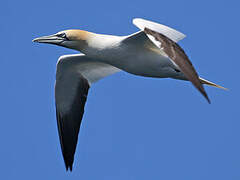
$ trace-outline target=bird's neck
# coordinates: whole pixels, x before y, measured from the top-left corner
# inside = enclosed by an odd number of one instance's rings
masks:
[[[87,55],[92,56],[98,56],[109,50],[111,51],[112,49],[117,48],[123,39],[123,37],[119,36],[106,35],[91,33],[85,41],[80,45],[78,50],[82,52]]]

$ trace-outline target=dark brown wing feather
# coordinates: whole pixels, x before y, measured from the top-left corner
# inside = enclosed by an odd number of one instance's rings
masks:
[[[162,42],[161,43],[161,47],[163,50],[173,62],[177,65],[188,80],[192,82],[192,83],[201,93],[207,100],[210,104],[210,99],[209,99],[207,94],[202,84],[199,79],[199,77],[196,71],[188,57],[185,53],[183,49],[176,43],[169,38],[162,34],[154,31],[150,29],[146,28],[145,27],[144,32],[148,35],[150,35],[154,37],[156,41]]]

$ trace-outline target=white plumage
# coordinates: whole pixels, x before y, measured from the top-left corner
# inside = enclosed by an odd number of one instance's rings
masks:
[[[60,57],[57,66],[55,93],[57,117],[59,134],[61,144],[62,152],[67,170],[72,168],[79,130],[83,115],[85,103],[87,98],[88,90],[92,84],[107,76],[123,70],[132,74],[149,77],[166,78],[173,78],[183,80],[189,80],[202,94],[210,103],[210,101],[202,85],[203,84],[224,88],[209,81],[200,78],[183,50],[176,42],[184,38],[185,35],[169,27],[143,19],[137,18],[132,21],[141,31],[135,33],[128,36],[122,36],[102,35],[81,30],[66,30],[53,35],[37,38],[32,41],[36,42],[53,44],[77,50],[84,54],[65,55]]]

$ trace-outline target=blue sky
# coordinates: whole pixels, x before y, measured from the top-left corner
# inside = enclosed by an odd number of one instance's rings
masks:
[[[143,180],[147,179],[182,180],[239,180],[240,176],[240,119],[239,50],[240,14],[238,1],[208,0],[197,1],[187,0],[179,1],[175,0],[163,1],[125,1],[55,1],[17,1],[9,0],[1,2],[0,13],[1,33],[0,76],[1,85],[0,158],[0,179],[10,180],[21,179],[51,179],[118,180]],[[231,91],[225,91],[209,87],[205,87],[212,102],[210,106],[201,95],[190,83],[169,79],[156,79],[139,77],[122,72],[106,78],[93,85],[89,93],[87,104],[76,153],[73,173],[66,173],[60,149],[55,115],[54,96],[54,86],[56,66],[56,61],[60,55],[78,53],[75,51],[49,45],[32,43],[32,39],[39,36],[51,34],[66,29],[77,28],[99,33],[121,35],[127,35],[139,30],[131,22],[134,17],[146,18],[172,27],[186,34],[187,38],[180,42],[201,76],[226,87]]]

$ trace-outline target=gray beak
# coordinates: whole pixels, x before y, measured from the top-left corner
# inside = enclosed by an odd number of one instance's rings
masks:
[[[41,37],[33,39],[33,42],[43,43],[54,44],[58,45],[62,43],[64,40],[65,42],[65,38],[57,36],[55,33],[54,35],[46,36]]]

